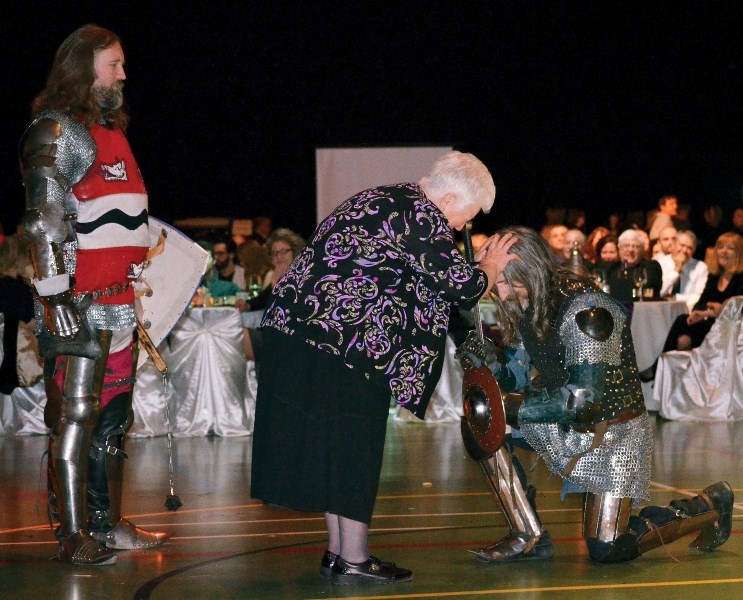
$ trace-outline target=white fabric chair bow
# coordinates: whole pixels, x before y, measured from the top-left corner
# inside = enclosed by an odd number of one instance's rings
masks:
[[[735,296],[726,301],[721,312],[701,345],[690,351],[672,351],[664,353],[659,357],[653,395],[654,400],[660,407],[659,412],[662,417],[672,420],[699,421],[743,420],[743,296]]]

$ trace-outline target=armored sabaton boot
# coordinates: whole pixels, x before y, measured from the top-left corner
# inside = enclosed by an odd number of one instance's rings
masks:
[[[630,520],[630,527],[637,535],[638,543],[642,552],[655,548],[690,533],[698,531],[698,536],[689,544],[690,549],[706,552],[710,552],[725,543],[730,536],[732,525],[732,510],[734,502],[734,494],[728,483],[723,481],[708,486],[698,495],[692,498],[672,501],[669,508],[653,507],[646,507],[639,513],[639,517]]]
[[[88,497],[89,523],[90,535],[108,549],[124,550],[150,548],[162,545],[169,536],[163,532],[154,532],[138,527],[121,516],[123,464],[128,455],[122,450],[124,432],[127,423],[130,403],[128,394],[120,394],[113,398],[103,411],[94,431],[93,443],[90,449],[89,465],[90,471]]]
[[[93,368],[95,361],[78,357],[70,357],[75,368],[68,372],[65,390],[69,392],[62,405],[60,419],[56,426],[56,435],[52,435],[50,447],[51,480],[61,525],[58,534],[60,541],[56,559],[71,564],[93,566],[112,564],[116,561],[116,555],[100,545],[88,535],[86,519],[87,462],[90,444],[92,425],[98,414],[98,400],[92,395],[73,395],[72,392],[88,391],[86,384],[86,372]]]
[[[486,473],[492,491],[500,504],[510,529],[509,533],[499,541],[484,548],[469,550],[480,560],[487,562],[501,562],[549,559],[553,554],[553,547],[551,537],[548,531],[544,529],[536,512],[535,501],[536,488],[530,485],[525,492],[519,477],[513,471],[521,469],[517,458],[510,453],[506,447],[501,447],[493,456],[494,472],[488,461],[480,462],[481,466]]]

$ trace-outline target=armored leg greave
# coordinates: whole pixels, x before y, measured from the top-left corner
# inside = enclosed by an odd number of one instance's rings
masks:
[[[61,539],[57,555],[60,560],[74,564],[109,564],[115,561],[115,555],[99,547],[87,534],[87,499],[88,457],[92,434],[100,410],[98,393],[105,369],[107,350],[105,345],[103,358],[95,360],[74,356],[68,356],[62,401],[59,410],[59,419],[51,435],[49,460],[52,484],[61,525],[59,534]]]
[[[619,562],[633,559],[647,551],[675,540],[689,533],[700,532],[690,545],[690,549],[710,552],[723,544],[729,537],[732,525],[733,492],[727,482],[719,482],[706,488],[698,495],[690,499],[676,500],[667,507],[650,506],[641,510],[638,516],[629,516],[630,499],[601,495],[587,494],[584,512],[584,533],[591,558],[598,562]]]
[[[489,562],[502,562],[506,561],[549,558],[552,554],[552,544],[550,534],[543,527],[536,512],[531,495],[524,488],[517,473],[518,458],[512,456],[508,448],[502,447],[492,456],[492,464],[488,461],[479,461],[493,492],[501,507],[510,529],[509,534],[496,543],[484,548],[471,550],[479,559]]]

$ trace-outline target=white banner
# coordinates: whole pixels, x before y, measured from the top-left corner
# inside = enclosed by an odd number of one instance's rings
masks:
[[[341,202],[363,190],[383,185],[407,182],[417,182],[426,174],[437,159],[453,149],[449,146],[437,147],[389,147],[367,148],[316,148],[316,170],[317,186],[316,215],[318,224],[334,210]]]

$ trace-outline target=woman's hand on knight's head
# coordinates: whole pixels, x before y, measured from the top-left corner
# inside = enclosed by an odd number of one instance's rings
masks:
[[[510,248],[515,244],[518,238],[510,232],[502,236],[497,233],[490,237],[477,254],[475,258],[482,266],[487,265],[493,265],[500,273],[511,260],[520,259],[517,255],[509,252]]]

